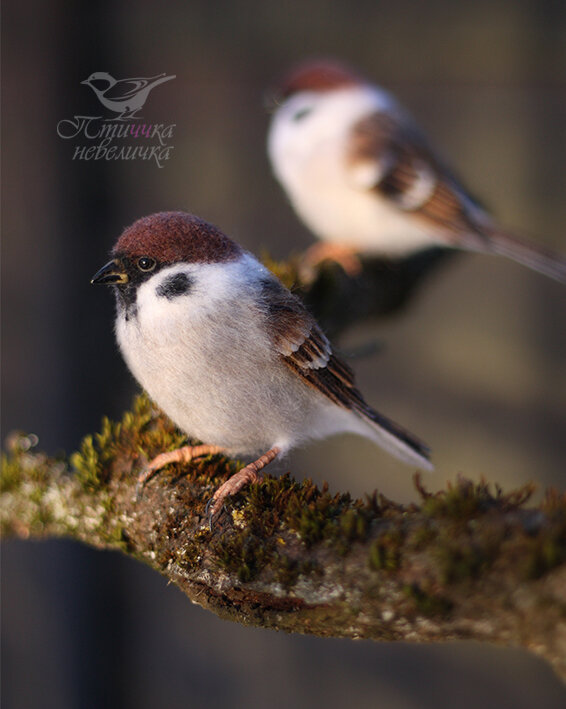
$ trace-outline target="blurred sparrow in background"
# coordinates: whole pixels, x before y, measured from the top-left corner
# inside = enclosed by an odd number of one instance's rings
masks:
[[[429,247],[440,246],[503,255],[559,281],[566,282],[566,260],[503,230],[467,192],[431,148],[411,118],[391,95],[339,63],[320,61],[306,64],[292,72],[275,92],[278,102],[268,134],[268,152],[274,173],[286,192],[299,217],[321,241],[307,252],[306,264],[312,266],[327,258],[338,260],[351,275],[360,269],[359,255],[398,259]]]

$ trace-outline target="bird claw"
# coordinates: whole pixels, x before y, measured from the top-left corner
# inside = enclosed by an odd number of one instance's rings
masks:
[[[136,482],[135,491],[135,501],[138,502],[141,500],[144,488],[145,488],[146,481],[145,479],[141,479],[141,475],[137,480]]]
[[[148,468],[143,471],[138,477],[136,482],[135,493],[135,500],[140,501],[146,484],[159,472],[162,466],[156,466],[152,463]],[[154,461],[158,459],[155,457]]]
[[[225,499],[232,496],[251,483],[257,483],[262,479],[258,472],[275,459],[280,452],[279,447],[273,447],[262,456],[255,461],[249,464],[236,473],[218,488],[211,499],[208,502],[205,509],[205,515],[209,517],[209,528],[211,531],[215,516],[219,515],[223,508]]]
[[[214,519],[217,516],[215,508],[215,500],[213,495],[208,501],[205,508],[205,518],[207,518],[209,531],[212,531],[212,527]]]
[[[299,267],[299,274],[305,283],[309,284],[314,280],[324,261],[332,261],[340,265],[343,270],[348,277],[353,278],[360,276],[363,270],[362,263],[359,255],[353,248],[341,245],[324,242],[319,242],[310,247],[304,254]]]
[[[222,452],[221,448],[217,446],[205,445],[187,445],[177,449],[159,454],[152,460],[147,468],[138,477],[135,492],[135,499],[139,500],[147,482],[169,464],[176,463],[187,465],[194,459],[208,455],[214,455]]]

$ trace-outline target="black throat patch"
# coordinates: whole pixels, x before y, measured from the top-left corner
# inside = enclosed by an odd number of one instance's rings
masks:
[[[126,321],[137,318],[137,286],[130,284],[116,286],[116,298],[119,311],[123,313]]]
[[[157,287],[155,292],[157,296],[167,298],[169,301],[187,293],[191,288],[194,281],[188,274],[180,272],[172,275],[168,277],[161,283]]]

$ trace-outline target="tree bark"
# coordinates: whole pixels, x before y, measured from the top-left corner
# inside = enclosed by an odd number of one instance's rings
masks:
[[[214,490],[238,468],[236,463],[220,456],[194,461],[183,469],[174,464],[155,477],[136,496],[136,477],[155,454],[178,447],[184,438],[142,394],[118,424],[105,420],[100,433],[85,438],[80,451],[63,461],[32,451],[33,436],[14,436],[4,460],[0,501],[2,537],[37,538],[70,537],[96,547],[118,549],[143,561],[175,583],[193,601],[225,618],[245,624],[322,636],[362,638],[385,641],[432,642],[464,638],[524,647],[544,657],[566,680],[566,497],[550,490],[537,507],[526,507],[532,485],[507,494],[483,482],[478,484],[460,479],[437,494],[427,493],[416,476],[420,504],[401,506],[376,493],[361,501],[344,494],[333,495],[308,481],[298,482],[288,475],[266,479],[229,500],[220,519],[210,529],[204,509]]]

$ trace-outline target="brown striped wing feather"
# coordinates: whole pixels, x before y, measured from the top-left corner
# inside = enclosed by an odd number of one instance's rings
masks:
[[[383,429],[397,438],[422,457],[428,459],[430,449],[416,437],[369,406],[355,385],[354,374],[350,367],[332,352],[330,343],[314,319],[308,312],[300,300],[286,289],[276,279],[264,282],[263,310],[267,314],[269,331],[275,347],[280,354],[284,363],[301,377],[305,382],[337,405],[355,412],[372,424]]]
[[[425,137],[405,114],[398,115],[376,112],[357,122],[353,129],[350,152],[347,158],[352,169],[358,164],[376,164],[375,184],[366,186],[430,229],[432,233],[441,233],[449,246],[487,252],[504,256],[566,284],[566,259],[556,253],[500,228],[489,216],[429,147]]]
[[[488,233],[483,233],[480,215],[485,215],[480,207],[464,190],[448,168],[441,163],[417,128],[405,118],[401,120],[390,114],[376,112],[356,123],[352,136],[352,147],[349,156],[349,163],[377,161],[380,165],[379,178],[373,187],[376,192],[395,203],[399,209],[410,212],[417,218],[435,229],[441,229],[455,240],[461,240],[462,235],[469,234],[475,239],[489,239]],[[421,200],[416,193],[418,188]]]

